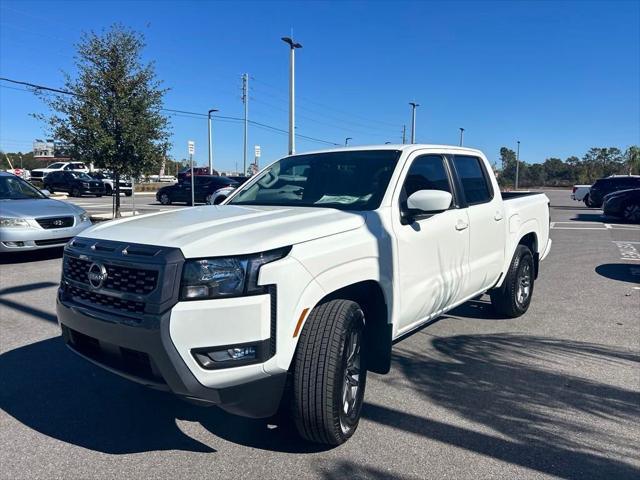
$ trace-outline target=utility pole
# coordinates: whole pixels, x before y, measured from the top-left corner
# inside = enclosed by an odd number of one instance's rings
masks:
[[[293,155],[295,152],[295,49],[302,48],[302,44],[294,42],[293,38],[289,37],[282,37],[282,40],[290,46],[290,67],[289,90],[289,155]]]
[[[411,139],[410,143],[413,144],[415,143],[416,123],[416,108],[421,105],[415,102],[411,102],[408,104],[412,106],[412,116],[411,135]]]
[[[243,87],[242,99],[244,106],[244,130],[243,153],[243,176],[246,175],[247,167],[246,162],[247,164],[248,126],[248,106],[249,96],[248,94],[249,78],[247,73],[242,75],[242,89]]]
[[[519,171],[519,154],[520,146],[520,142],[518,139],[517,144],[516,164],[515,189],[516,190],[518,189]]]
[[[459,145],[462,146],[463,146],[463,136],[465,129],[461,127],[459,128],[460,132],[460,140]]]
[[[405,144],[406,142],[406,125],[403,125],[402,134],[402,144]]]
[[[349,137],[345,138],[345,146],[349,146],[348,145],[349,140],[352,140],[352,137]]]
[[[210,109],[208,112],[208,152],[209,170],[209,174],[213,176],[213,158],[212,135],[212,113],[219,111],[216,109]]]

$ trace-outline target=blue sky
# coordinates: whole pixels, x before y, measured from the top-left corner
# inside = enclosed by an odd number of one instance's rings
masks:
[[[417,130],[418,142],[458,144],[460,126],[465,128],[465,145],[480,148],[494,161],[502,145],[514,147],[521,140],[521,159],[535,163],[551,156],[581,155],[591,146],[621,146],[640,143],[640,2],[478,2],[160,2],[36,2],[0,0],[0,76],[54,86],[63,86],[63,71],[73,72],[74,45],[83,30],[99,31],[117,21],[146,34],[145,59],[155,61],[158,76],[170,90],[164,103],[168,108],[203,112],[216,107],[226,116],[241,117],[240,74],[250,74],[250,119],[280,128],[287,129],[288,50],[279,38],[293,32],[304,48],[297,53],[297,132],[339,144],[351,136],[353,145],[401,141],[402,124],[410,125],[410,100],[419,102]],[[33,138],[46,136],[42,125],[28,114],[45,111],[43,104],[30,93],[8,88],[0,88],[0,149],[29,151]],[[214,164],[223,171],[242,164],[242,124],[218,119],[214,123]],[[185,157],[189,138],[196,141],[196,159],[201,165],[207,162],[207,120],[174,116],[172,120],[174,158]],[[248,145],[261,144],[263,164],[287,153],[287,135],[251,126]],[[297,139],[297,152],[325,147],[321,143]]]

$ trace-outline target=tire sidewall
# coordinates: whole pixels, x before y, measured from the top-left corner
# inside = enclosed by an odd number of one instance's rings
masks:
[[[351,437],[357,428],[360,419],[366,384],[366,353],[364,350],[364,315],[361,309],[355,303],[349,314],[348,320],[345,326],[344,338],[342,340],[342,349],[340,355],[340,368],[335,377],[333,390],[334,394],[333,405],[336,413],[335,418],[340,419],[337,428],[340,436],[345,440]],[[347,343],[353,330],[359,330],[360,336],[360,371],[359,386],[355,405],[353,411],[349,417],[346,417],[343,412],[342,398],[344,377],[346,369],[348,349]]]
[[[526,247],[521,247],[515,259],[514,257],[513,273],[513,277],[511,280],[512,285],[510,294],[514,309],[518,311],[519,315],[525,313],[529,307],[533,296],[535,280],[534,279],[534,266],[533,257],[530,250]],[[518,283],[520,278],[520,274],[527,264],[529,265],[531,278],[530,283],[530,289],[529,294],[525,302],[521,304],[517,301]]]

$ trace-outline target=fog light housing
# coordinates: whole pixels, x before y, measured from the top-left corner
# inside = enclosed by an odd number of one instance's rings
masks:
[[[13,248],[25,247],[25,243],[22,241],[5,241],[7,242],[3,242],[5,246]]]
[[[201,367],[208,370],[215,369],[226,368],[263,362],[263,353],[268,352],[268,346],[269,340],[259,342],[243,344],[193,349],[191,353]]]

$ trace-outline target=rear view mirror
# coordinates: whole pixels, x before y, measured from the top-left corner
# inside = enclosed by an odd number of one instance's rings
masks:
[[[403,213],[403,223],[409,223],[420,216],[427,215],[433,215],[448,210],[452,202],[452,195],[448,192],[440,190],[419,190],[410,195],[407,200],[407,205],[408,211]]]
[[[39,191],[41,192],[41,193],[47,197],[50,197],[51,194],[49,190],[43,189]]]

